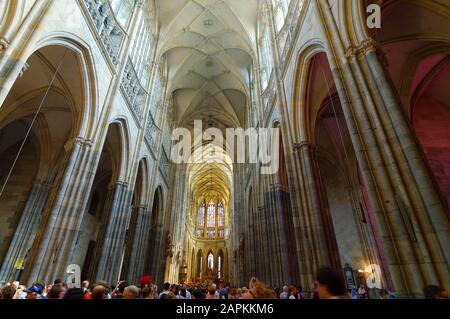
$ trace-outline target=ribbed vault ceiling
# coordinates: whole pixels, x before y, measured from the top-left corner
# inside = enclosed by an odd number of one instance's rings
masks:
[[[175,119],[180,126],[191,126],[194,119],[201,119],[214,118],[217,126],[236,127],[244,126],[251,70],[255,49],[255,38],[259,0],[157,0],[160,29],[160,44],[158,49],[159,55],[166,55],[169,70],[168,79],[168,92],[174,96]]]
[[[193,128],[194,120],[204,120],[204,128],[211,126],[222,129],[230,127],[244,127],[247,103],[250,92],[251,73],[256,50],[256,34],[259,0],[156,0],[160,27],[159,56],[165,56],[168,67],[168,94],[172,95],[174,103],[174,119],[179,127]],[[205,196],[216,196],[228,203],[231,194],[232,164],[222,149],[216,148],[216,155],[210,156],[209,163],[199,162],[189,165],[189,184],[195,201]],[[207,152],[216,147],[210,145],[203,151]]]

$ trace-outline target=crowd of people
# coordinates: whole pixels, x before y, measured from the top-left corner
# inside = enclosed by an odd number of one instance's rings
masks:
[[[8,283],[0,289],[0,299],[125,299],[129,300],[136,299],[266,299],[369,299],[369,292],[366,286],[361,285],[359,289],[348,290],[339,271],[325,267],[318,271],[314,285],[310,293],[306,294],[300,286],[293,285],[272,289],[256,278],[251,278],[248,287],[232,288],[226,285],[217,285],[213,283],[175,284],[166,283],[159,289],[152,281],[150,276],[142,277],[137,287],[121,280],[116,286],[110,287],[106,282],[98,282],[92,285],[85,280],[79,288],[71,288],[61,280],[56,280],[51,284],[37,282],[27,288],[18,282]],[[429,285],[424,288],[423,292],[426,299],[448,299],[448,294],[444,289],[434,285]],[[394,299],[395,297],[386,290],[380,290],[378,296],[382,299]]]

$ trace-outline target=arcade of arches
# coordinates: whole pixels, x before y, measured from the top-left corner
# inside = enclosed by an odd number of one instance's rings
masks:
[[[0,6],[0,281],[48,281],[65,276],[68,265],[79,264],[83,279],[116,282],[120,277],[134,283],[143,275],[150,274],[155,282],[219,281],[242,287],[254,275],[273,287],[296,283],[309,290],[319,265],[328,265],[341,269],[352,267],[356,281],[362,281],[373,265],[379,265],[379,284],[403,297],[420,297],[424,286],[431,283],[450,289],[450,32],[450,3],[446,0],[421,1],[409,0],[120,0],[1,0]],[[278,171],[269,175],[261,174],[263,163],[237,163],[226,147],[212,141],[192,141],[192,154],[188,163],[176,164],[171,161],[173,128],[195,132],[194,121],[202,121],[203,130],[212,129],[215,137],[229,128],[279,128]],[[373,2],[381,6],[382,29],[368,29],[366,7]]]

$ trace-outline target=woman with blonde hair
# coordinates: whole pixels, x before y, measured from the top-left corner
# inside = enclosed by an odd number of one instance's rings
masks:
[[[249,291],[240,299],[277,299],[277,297],[274,291],[268,287],[263,283],[256,278],[252,277],[249,284]]]

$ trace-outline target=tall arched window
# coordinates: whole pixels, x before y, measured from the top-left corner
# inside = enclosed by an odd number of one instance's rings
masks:
[[[203,202],[200,206],[198,210],[198,221],[197,223],[198,227],[204,227],[205,217],[205,203]]]
[[[221,201],[219,201],[218,206],[218,227],[223,227],[224,225],[224,209],[223,205]]]
[[[267,88],[273,68],[273,60],[270,36],[270,32],[268,32],[267,28],[267,24],[263,23],[260,27],[259,50],[259,56],[261,84],[263,91]]]
[[[215,227],[216,219],[216,208],[214,203],[213,200],[211,200],[208,206],[207,217],[207,227]]]
[[[277,33],[281,30],[284,25],[289,8],[290,0],[272,0],[274,19],[275,26]]]
[[[207,263],[208,265],[208,269],[213,270],[214,268],[214,256],[212,252],[211,251],[208,255]]]
[[[130,52],[130,58],[132,62],[138,78],[142,86],[146,89],[148,89],[149,82],[151,70],[151,60],[153,52],[154,44],[153,45],[154,39],[152,29],[152,22],[151,18],[148,13],[144,12],[140,17],[138,23],[138,27],[136,32],[134,36],[133,46]]]
[[[110,2],[113,10],[116,16],[117,21],[118,21],[123,28],[126,29],[132,14],[135,2],[134,0],[111,0]]]
[[[198,208],[197,213],[196,227],[196,231],[197,237],[207,239],[216,240],[220,240],[224,239],[225,235],[225,210],[222,199],[215,202],[214,198],[210,200],[206,206],[206,202],[202,202]]]

